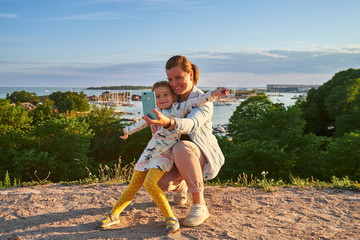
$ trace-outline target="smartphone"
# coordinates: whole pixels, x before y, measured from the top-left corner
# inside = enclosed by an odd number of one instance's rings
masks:
[[[156,114],[151,110],[154,108],[156,108],[156,104],[155,95],[154,91],[149,91],[147,92],[143,92],[141,93],[143,109],[143,113],[144,115],[148,115],[151,119],[157,119],[157,118]]]

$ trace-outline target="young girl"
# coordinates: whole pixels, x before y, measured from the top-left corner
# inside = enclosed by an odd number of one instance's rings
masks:
[[[129,185],[120,197],[110,213],[106,214],[104,218],[97,221],[97,226],[105,228],[115,224],[120,223],[119,215],[131,202],[143,184],[146,190],[152,197],[154,201],[164,215],[166,227],[166,231],[170,233],[174,232],[180,228],[180,224],[174,215],[163,191],[158,187],[157,183],[166,172],[170,171],[173,165],[171,158],[171,148],[180,138],[180,134],[166,129],[171,125],[171,120],[169,126],[161,127],[153,135],[147,146],[143,152],[135,166],[132,178]],[[230,90],[223,88],[204,94],[199,97],[190,99],[182,103],[175,102],[176,95],[170,86],[168,81],[161,81],[155,83],[151,90],[155,92],[156,102],[157,106],[163,114],[169,117],[183,117],[193,109],[204,104],[209,101],[212,101],[212,97],[217,96],[226,96]],[[123,129],[124,133],[123,139],[127,139],[128,135],[132,134],[150,125],[142,119],[130,126]]]

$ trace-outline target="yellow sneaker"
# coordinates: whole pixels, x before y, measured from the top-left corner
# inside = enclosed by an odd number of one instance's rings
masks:
[[[170,217],[165,220],[166,228],[167,233],[172,233],[178,230],[179,228],[180,230],[180,225],[178,220],[174,217]]]
[[[110,212],[109,211],[101,220],[97,220],[96,222],[96,226],[100,228],[106,228],[116,224],[119,224],[120,222],[119,217],[117,217]]]

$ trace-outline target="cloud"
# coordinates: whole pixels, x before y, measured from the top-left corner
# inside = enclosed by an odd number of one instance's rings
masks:
[[[313,46],[300,49],[291,50],[283,49],[245,49],[241,51],[217,52],[192,52],[185,55],[199,66],[200,70],[207,72],[237,72],[259,74],[267,74],[308,73],[312,74],[321,73],[328,73],[350,68],[360,68],[360,45],[350,45],[348,46],[333,47],[325,46]]]
[[[24,37],[14,36],[1,36],[0,34],[0,42],[12,42],[10,43],[19,42],[28,42],[37,41],[37,39]]]
[[[52,19],[52,20],[57,21],[62,21],[81,20],[89,21],[106,20],[121,20],[127,18],[136,18],[134,17],[126,16],[124,15],[111,12],[97,12],[95,13],[81,14],[63,17],[57,18]]]
[[[331,78],[336,72],[350,68],[360,68],[360,45],[350,45],[346,46],[311,46],[300,49],[246,49],[239,51],[206,51],[181,53],[200,68],[200,86],[244,86],[248,87],[259,86],[265,86],[270,83],[321,84]],[[111,64],[97,63],[75,63],[61,64],[53,63],[9,62],[3,61],[0,65],[0,79],[15,82],[15,78],[20,79],[28,79],[34,83],[42,79],[52,81],[59,86],[59,81],[63,83],[68,82],[74,86],[87,86],[120,85],[130,84],[135,85],[150,85],[155,81],[167,79],[164,68],[166,61],[170,56],[161,56],[161,60],[153,61],[142,61],[127,63],[115,63]],[[152,59],[158,59],[155,55]]]
[[[220,87],[218,86],[227,87],[266,87],[267,84],[293,84],[316,85],[321,85],[328,80],[335,74],[331,73],[320,73],[316,74],[300,73],[278,74],[258,74],[252,73],[230,72],[215,72],[210,73],[206,72],[207,73],[202,73],[199,82],[199,86],[210,87]]]
[[[5,18],[14,19],[18,18],[18,15],[17,14],[7,13],[0,13],[0,18]]]

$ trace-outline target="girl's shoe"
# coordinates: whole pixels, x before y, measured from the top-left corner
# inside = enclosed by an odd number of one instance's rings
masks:
[[[165,220],[166,228],[167,233],[172,233],[178,230],[180,227],[179,221],[174,217],[170,217]]]
[[[100,228],[106,228],[116,224],[120,223],[119,217],[117,217],[110,212],[109,211],[101,220],[97,220],[96,222],[96,226]]]

